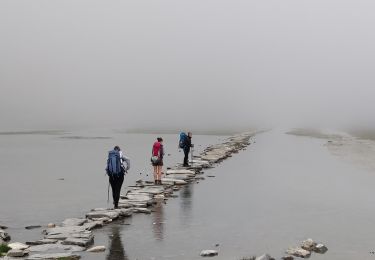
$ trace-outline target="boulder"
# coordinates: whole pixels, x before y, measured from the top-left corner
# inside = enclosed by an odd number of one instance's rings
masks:
[[[10,249],[12,250],[8,251],[7,256],[10,257],[22,257],[28,254],[28,252],[23,250],[17,249]]]
[[[315,241],[310,238],[311,239],[304,240],[301,244],[301,248],[306,249],[304,250],[310,251],[310,252],[314,250],[314,249],[317,244]]]
[[[94,253],[103,252],[107,249],[106,248],[105,246],[94,246],[96,247],[92,247],[86,251],[88,252],[92,252]]]
[[[328,250],[328,249],[325,245],[318,243],[320,244],[317,244],[313,250],[313,251],[317,253],[322,254],[326,253]]]
[[[296,248],[290,248],[285,252],[288,254],[296,257],[307,258],[311,255],[311,252],[299,247],[294,247]]]
[[[19,242],[16,242],[8,244],[8,247],[12,248],[10,249],[19,250],[27,250],[25,249],[29,248],[29,246],[25,244]]]
[[[11,238],[9,234],[4,231],[5,230],[0,229],[0,239],[6,242],[7,241],[11,240]]]
[[[200,256],[205,257],[211,257],[216,256],[218,255],[218,251],[214,250],[203,250],[202,252],[201,250]]]
[[[26,260],[58,260],[62,259],[67,260],[76,260],[80,259],[80,256],[78,254],[68,253],[55,253],[51,254],[37,254],[29,256]]]
[[[64,227],[73,226],[81,226],[87,222],[87,219],[79,218],[67,218],[69,219],[65,219],[62,223],[63,228]]]

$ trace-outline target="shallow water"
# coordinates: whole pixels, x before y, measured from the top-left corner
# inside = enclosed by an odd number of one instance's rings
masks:
[[[267,252],[276,257],[280,257],[289,246],[297,245],[304,239],[311,237],[326,244],[330,250],[324,255],[313,255],[311,259],[375,259],[369,253],[375,246],[373,242],[375,237],[373,224],[375,192],[373,186],[375,175],[371,172],[364,171],[344,162],[329,153],[325,146],[325,140],[285,135],[283,131],[272,131],[256,136],[256,143],[251,145],[247,150],[229,159],[216,168],[205,172],[217,176],[181,189],[178,199],[172,199],[150,216],[136,216],[117,225],[111,225],[102,230],[96,231],[96,243],[106,245],[110,248],[105,254],[84,256],[85,259],[201,259],[199,252],[204,249],[219,249],[219,256],[214,259],[238,259],[245,256],[259,255]],[[117,245],[120,239],[122,245],[120,257],[113,254],[120,253]]]
[[[159,204],[151,215],[137,215],[95,231],[95,244],[109,246],[105,253],[83,255],[83,259],[201,259],[199,252],[204,249],[217,249],[220,255],[213,259],[237,259],[241,257],[269,253],[277,258],[290,246],[298,245],[302,240],[311,237],[326,244],[330,250],[324,255],[313,255],[311,259],[375,259],[369,252],[375,250],[373,219],[375,215],[375,174],[330,154],[325,145],[326,140],[286,135],[284,131],[275,130],[255,136],[256,142],[247,149],[220,164],[216,168],[205,171],[207,175],[217,176],[185,187],[178,194],[178,198],[168,200],[166,204]],[[22,196],[9,196],[4,200],[4,188],[9,195],[15,186],[12,181],[20,179],[13,176],[7,184],[1,183],[1,220],[5,203],[6,223],[16,223],[18,227],[83,215],[91,207],[103,206],[106,202],[106,185],[103,174],[98,168],[104,168],[105,147],[111,147],[114,141],[127,144],[138,170],[149,165],[142,157],[147,157],[148,153],[142,150],[149,148],[154,136],[142,135],[113,136],[114,140],[86,140],[52,139],[35,149],[40,153],[51,150],[55,153],[47,153],[49,158],[57,158],[63,169],[53,170],[44,182],[35,182],[35,176],[47,177],[36,170],[21,183],[20,190]],[[216,142],[221,138],[203,136],[196,137],[194,143],[205,144]],[[25,165],[35,165],[34,151],[26,149]],[[27,236],[39,231],[18,231],[10,228],[10,233],[23,234],[17,239],[23,241]],[[1,145],[1,173],[4,173],[4,149]],[[167,164],[172,164],[182,157],[176,152]],[[73,171],[81,161],[87,162],[87,168]],[[177,143],[174,135],[165,137],[167,143]],[[22,139],[19,144],[13,153],[22,150]],[[129,184],[139,176],[129,175]],[[90,185],[79,185],[85,183],[84,178],[90,178]],[[43,142],[35,135],[35,145]],[[61,177],[65,177],[66,181],[56,181]],[[38,164],[35,169],[44,169]],[[168,151],[174,150],[169,146]]]
[[[0,223],[9,227],[8,231],[12,235],[13,241],[23,241],[39,238],[41,229],[25,230],[24,226],[33,225],[45,225],[51,222],[58,223],[68,217],[81,217],[92,208],[111,206],[107,201],[108,181],[104,171],[107,153],[115,145],[120,145],[125,152],[131,159],[131,169],[125,180],[125,185],[133,185],[137,179],[152,179],[150,174],[152,170],[150,162],[151,147],[157,135],[147,134],[124,134],[113,131],[101,130],[91,131],[73,131],[65,133],[57,131],[11,132],[0,135]],[[178,135],[163,135],[166,149],[165,165],[172,165],[182,160],[183,155],[177,150]],[[197,152],[210,143],[216,143],[224,137],[194,135],[193,142],[197,143],[195,148]]]

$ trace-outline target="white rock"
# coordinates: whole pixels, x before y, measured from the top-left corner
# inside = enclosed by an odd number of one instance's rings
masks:
[[[19,242],[16,242],[8,244],[8,247],[12,248],[10,249],[19,250],[24,250],[28,248],[29,248],[29,246],[25,244]]]
[[[218,251],[214,250],[203,250],[202,252],[201,250],[200,256],[205,257],[209,257],[216,256],[218,255]]]
[[[309,251],[313,251],[315,247],[318,244],[312,239],[310,238],[306,240],[301,243],[301,248],[302,248]]]
[[[7,256],[10,257],[22,257],[28,254],[26,251],[18,249],[10,249],[12,250],[8,251]]]
[[[94,247],[93,247],[87,250],[87,252],[91,252],[95,253],[99,252],[103,252],[107,249],[106,248],[105,246],[96,246]]]
[[[311,254],[311,252],[301,248],[297,247],[295,248],[289,248],[286,252],[287,254],[298,257],[306,258],[310,256]]]
[[[183,169],[176,169],[174,170],[167,170],[167,175],[172,174],[184,174],[193,175],[194,177],[195,173],[195,172],[191,170]]]
[[[187,184],[187,182],[183,180],[174,179],[166,177],[167,178],[163,178],[161,179],[162,183],[162,184],[177,185],[183,185]]]
[[[274,258],[273,258],[267,254],[265,254],[263,255],[258,257],[254,260],[274,260]]]

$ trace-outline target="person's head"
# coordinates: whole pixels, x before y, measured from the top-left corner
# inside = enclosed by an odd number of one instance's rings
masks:
[[[188,136],[191,137],[192,137],[192,132],[188,132]]]
[[[161,143],[163,142],[163,139],[160,137],[159,138],[158,136],[157,141]]]
[[[115,146],[114,149],[116,151],[120,151],[121,150],[119,146]]]

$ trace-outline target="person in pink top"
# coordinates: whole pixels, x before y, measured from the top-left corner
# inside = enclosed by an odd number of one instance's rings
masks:
[[[153,171],[154,177],[154,181],[156,185],[160,184],[161,186],[161,179],[163,163],[164,151],[163,143],[163,139],[160,137],[158,137],[156,142],[153,144],[152,153],[151,162],[153,166],[154,172]]]

